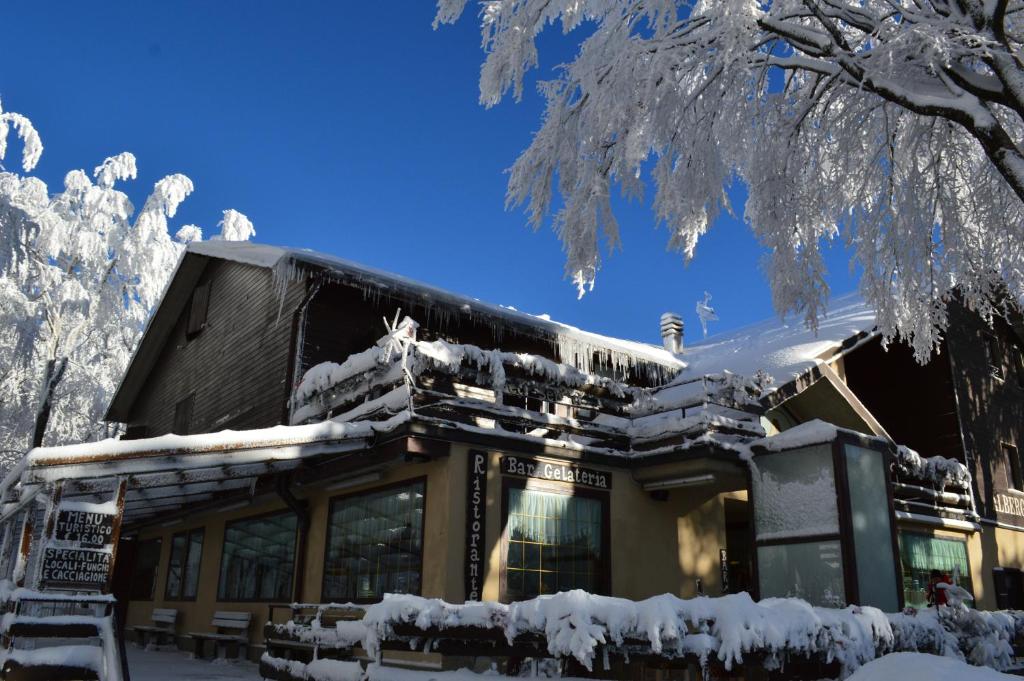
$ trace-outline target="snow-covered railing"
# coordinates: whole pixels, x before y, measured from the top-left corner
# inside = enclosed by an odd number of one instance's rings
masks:
[[[897,506],[908,512],[956,520],[975,521],[978,517],[975,507],[970,472],[964,464],[954,459],[939,456],[923,457],[909,447],[899,446],[896,450],[893,462],[892,476],[894,500]]]
[[[540,356],[416,338],[417,324],[408,318],[369,349],[351,355],[340,364],[324,362],[309,369],[293,394],[291,420],[294,425],[328,417],[343,421],[382,419],[409,410],[421,418],[511,434],[555,440],[627,454],[634,450],[647,452],[677,445],[712,432],[727,437],[749,439],[764,436],[758,418],[762,410],[756,400],[760,388],[745,379],[728,373],[681,380],[656,389],[641,388],[581,371]]]
[[[0,635],[4,644],[0,654],[0,677],[14,674],[13,678],[46,678],[95,678],[101,681],[121,681],[128,678],[123,637],[118,636],[114,609],[115,599],[108,595],[79,595],[46,593],[15,587],[8,581],[0,584]]]
[[[287,631],[293,640],[342,652],[321,665],[354,680],[363,679],[353,660],[361,658],[381,663],[384,651],[415,651],[447,655],[488,657],[510,676],[513,663],[523,659],[554,659],[581,676],[636,663],[699,668],[707,677],[733,676],[747,665],[772,669],[809,664],[819,678],[843,678],[878,655],[900,651],[927,652],[1005,670],[1013,664],[1013,642],[1024,633],[1024,612],[979,612],[959,605],[889,615],[871,607],[819,608],[797,599],[769,599],[754,603],[747,594],[682,599],[666,594],[638,602],[571,591],[510,604],[483,602],[458,604],[406,595],[387,596],[382,602],[367,607],[360,621],[339,620],[332,626],[318,620],[304,626],[292,621],[273,631]],[[335,679],[315,673],[308,663],[326,657],[320,653],[296,659],[278,657],[270,643],[263,664],[272,679]]]

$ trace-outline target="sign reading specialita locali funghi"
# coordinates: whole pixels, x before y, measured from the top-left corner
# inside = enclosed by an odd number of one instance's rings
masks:
[[[110,570],[112,556],[110,550],[46,547],[43,556],[43,562],[40,575],[40,587],[47,588],[84,590],[102,590],[107,583]]]
[[[611,474],[607,472],[584,467],[569,463],[560,463],[537,460],[514,456],[502,456],[501,461],[501,469],[503,474],[529,478],[565,482],[600,489],[607,490],[611,488]]]

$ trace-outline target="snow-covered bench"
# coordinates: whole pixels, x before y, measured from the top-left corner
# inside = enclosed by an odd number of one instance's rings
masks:
[[[253,614],[249,612],[225,611],[216,611],[211,622],[215,632],[190,632],[187,636],[195,641],[194,652],[196,657],[203,658],[207,641],[212,641],[215,646],[215,657],[229,657],[229,651],[236,653],[230,657],[238,657],[243,656],[249,645],[249,630]]]
[[[138,643],[144,647],[151,642],[161,646],[167,643],[173,644],[178,611],[176,609],[154,608],[151,617],[152,625],[139,625],[128,628],[136,633]]]

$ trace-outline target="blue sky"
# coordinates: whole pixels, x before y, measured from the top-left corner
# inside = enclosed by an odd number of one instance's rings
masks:
[[[561,247],[551,230],[529,231],[523,212],[503,210],[506,170],[539,126],[542,101],[531,87],[519,105],[509,100],[488,111],[478,104],[477,80],[482,57],[473,9],[456,25],[432,31],[433,4],[428,0],[396,3],[286,2],[72,3],[13,3],[0,10],[6,26],[0,86],[4,109],[29,115],[42,135],[46,151],[36,172],[55,191],[70,168],[91,169],[108,156],[127,150],[137,155],[140,177],[126,188],[138,206],[156,179],[173,172],[185,172],[197,186],[172,224],[196,223],[212,235],[223,208],[236,208],[254,220],[258,241],[326,251],[473,296],[612,335],[657,342],[659,314],[671,309],[684,315],[688,342],[701,334],[693,307],[707,289],[720,318],[713,334],[773,315],[767,282],[758,264],[763,252],[743,222],[723,217],[699,246],[696,260],[686,268],[678,254],[666,252],[667,232],[656,228],[648,205],[618,202],[624,248],[605,259],[595,290],[578,302],[574,287],[564,279]],[[542,69],[571,57],[572,48],[556,29],[542,42]],[[853,289],[845,254],[838,250],[828,258],[834,294]],[[15,144],[5,165],[18,167]]]

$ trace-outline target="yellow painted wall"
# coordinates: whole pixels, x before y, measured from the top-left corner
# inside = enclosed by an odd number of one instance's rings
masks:
[[[714,596],[720,592],[719,549],[725,547],[724,498],[741,494],[725,494],[710,488],[697,487],[671,490],[665,501],[654,501],[626,471],[588,465],[611,474],[610,507],[610,562],[612,595],[638,600],[666,592],[685,597],[696,595],[696,578],[702,579],[705,592]],[[370,490],[414,478],[427,477],[422,595],[460,602],[465,598],[463,584],[467,472],[469,445],[452,445],[450,457],[426,463],[401,465],[384,473],[381,479],[335,491],[312,487],[295,489],[297,497],[308,499],[311,517],[302,598],[308,602],[320,602],[330,498]],[[269,615],[267,603],[223,602],[216,600],[225,523],[287,508],[275,495],[266,495],[241,508],[209,511],[172,525],[147,527],[139,532],[139,539],[162,538],[161,554],[154,601],[131,601],[127,619],[129,625],[149,624],[152,608],[175,608],[179,611],[178,632],[211,631],[212,614],[218,610],[253,612],[252,640],[260,641],[259,628]],[[198,597],[195,601],[166,601],[164,597],[172,535],[197,527],[205,528]],[[501,560],[502,498],[501,452],[490,450],[486,507],[484,599],[499,600]],[[284,609],[276,620],[288,616]]]
[[[949,538],[966,540],[976,607],[985,610],[994,610],[997,606],[993,576],[993,569],[998,567],[1024,569],[1024,532],[987,523],[981,524],[982,532],[961,531],[935,527],[934,525],[906,520],[901,520],[898,524],[899,530]]]
[[[286,509],[285,504],[274,495],[266,495],[241,508],[207,512],[167,526],[152,526],[139,531],[139,540],[161,537],[161,559],[158,569],[154,601],[130,601],[127,617],[127,625],[149,625],[153,608],[174,608],[179,611],[177,629],[179,636],[193,631],[212,631],[211,620],[215,610],[252,611],[254,624],[250,631],[251,641],[262,639],[261,628],[268,615],[268,604],[217,600],[220,561],[226,522]],[[447,460],[442,459],[426,463],[408,464],[386,471],[380,480],[330,492],[322,488],[302,488],[293,490],[298,497],[308,499],[311,517],[303,592],[303,601],[320,602],[327,523],[330,499],[415,478],[426,477],[426,499],[424,535],[424,562],[422,594],[429,597],[445,597],[451,561],[447,560],[450,541],[449,504],[450,492]],[[193,601],[172,601],[164,599],[172,535],[197,527],[205,529],[197,599]]]
[[[628,471],[587,464],[587,468],[608,471],[613,478],[610,493],[611,595],[638,600],[663,593],[670,593],[685,597],[696,595],[696,578],[702,578],[705,594],[720,594],[719,549],[725,547],[724,499],[730,496],[742,498],[746,495],[722,493],[709,488],[687,488],[671,490],[667,501],[656,501],[635,482]],[[500,600],[501,551],[503,534],[501,452],[489,451],[486,515],[486,538],[487,556],[483,599]],[[469,447],[453,445],[451,460],[463,462],[456,489],[464,489]],[[453,522],[453,531],[464,538],[465,502],[460,494],[457,503],[453,504],[453,521],[458,513],[463,520]],[[456,570],[462,571],[463,552],[458,542],[453,552]],[[462,587],[459,581],[457,592],[461,599]]]

